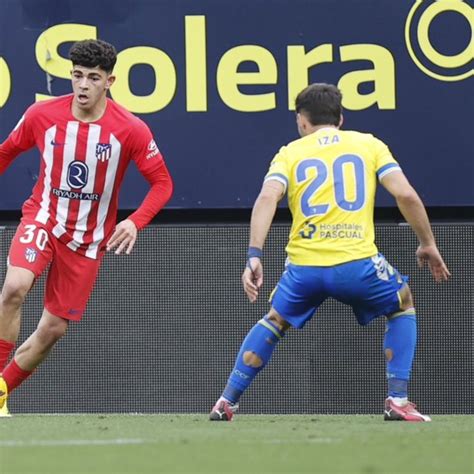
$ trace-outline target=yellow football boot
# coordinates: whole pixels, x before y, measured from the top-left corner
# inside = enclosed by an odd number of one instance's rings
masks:
[[[2,408],[0,410],[0,418],[3,417],[10,417],[12,416],[9,411],[8,408],[6,401],[5,401]]]
[[[8,389],[5,380],[0,375],[0,417],[7,417],[11,416],[8,409],[7,405]]]

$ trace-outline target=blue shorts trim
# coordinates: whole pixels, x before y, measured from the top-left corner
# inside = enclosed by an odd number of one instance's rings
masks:
[[[272,294],[271,301],[273,307],[292,327],[301,328],[312,317],[322,303],[329,297],[351,306],[360,325],[367,325],[375,318],[384,315],[389,315],[400,310],[399,290],[407,283],[408,277],[402,275],[388,263],[382,253],[375,256],[330,267],[304,266],[288,264],[286,269]]]

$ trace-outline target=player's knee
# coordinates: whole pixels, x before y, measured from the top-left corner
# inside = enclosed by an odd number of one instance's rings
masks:
[[[411,291],[408,285],[405,285],[399,292],[401,302],[400,303],[400,310],[402,310],[403,311],[414,307],[414,305]]]
[[[262,359],[259,355],[252,351],[245,351],[243,355],[243,360],[244,364],[250,367],[254,368],[258,368],[262,367],[263,363]]]
[[[290,325],[287,321],[282,318],[272,307],[267,317],[267,319],[275,325],[281,332],[285,332],[289,329]]]
[[[23,303],[26,296],[29,290],[29,285],[26,285],[19,282],[10,281],[6,281],[3,287],[1,295],[1,300],[2,306],[4,306],[15,309],[19,308]]]

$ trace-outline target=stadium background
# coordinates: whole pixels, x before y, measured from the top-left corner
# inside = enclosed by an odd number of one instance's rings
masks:
[[[382,251],[402,272],[410,275],[420,319],[420,343],[414,369],[413,395],[430,413],[472,413],[471,385],[472,366],[474,158],[470,139],[474,101],[472,82],[472,6],[470,2],[419,1],[415,2],[294,0],[254,1],[110,1],[0,0],[0,140],[5,138],[29,104],[46,96],[69,93],[65,56],[72,41],[96,36],[114,43],[120,53],[113,98],[141,116],[153,130],[175,180],[175,196],[153,226],[142,233],[133,257],[107,257],[96,290],[83,322],[74,326],[35,376],[11,398],[13,412],[206,412],[222,388],[242,337],[267,308],[265,301],[249,306],[239,285],[247,241],[249,214],[269,162],[280,146],[297,137],[291,102],[295,91],[309,82],[336,82],[343,89],[346,127],[370,132],[387,142],[429,209],[441,247],[454,278],[445,286],[435,286],[428,275],[415,267],[416,240],[401,220],[392,200],[382,191],[377,200],[377,241]],[[305,330],[289,335],[270,366],[247,395],[243,412],[376,413],[384,396],[383,321],[361,330],[346,307],[330,302]],[[39,170],[36,150],[20,157],[0,180],[0,271],[4,275],[7,251],[23,201],[28,197]],[[268,293],[282,271],[289,216],[283,204],[265,251]],[[121,196],[121,217],[136,207],[147,191],[143,179],[131,168]],[[21,340],[34,328],[41,310],[42,283],[40,279],[26,303]],[[96,395],[85,399],[76,387],[80,385]]]

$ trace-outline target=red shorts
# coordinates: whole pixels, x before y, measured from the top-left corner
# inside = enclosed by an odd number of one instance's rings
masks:
[[[12,240],[9,253],[9,264],[29,270],[38,278],[50,263],[45,289],[44,307],[52,314],[69,320],[80,321],[93,288],[102,259],[102,255],[97,259],[91,259],[75,252],[61,242],[50,232],[48,228],[37,222],[29,219],[22,219]]]

